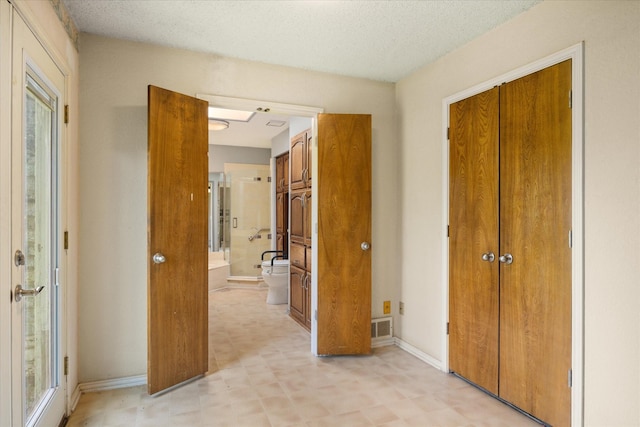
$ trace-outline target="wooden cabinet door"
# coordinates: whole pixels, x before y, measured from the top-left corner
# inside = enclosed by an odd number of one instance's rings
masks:
[[[307,132],[305,131],[292,138],[289,156],[290,166],[290,186],[291,190],[305,188],[307,184],[305,180],[307,163],[307,142],[306,138]]]
[[[304,288],[306,279],[306,273],[304,270],[294,266],[290,266],[290,315],[301,324],[305,325],[305,313],[306,297]]]
[[[449,270],[449,369],[492,393],[498,395],[498,344],[499,322],[498,239],[499,87],[490,90],[450,105],[450,153]]]
[[[281,234],[284,233],[285,227],[285,199],[286,193],[276,193],[276,232]]]
[[[289,154],[288,152],[282,155],[283,165],[283,169],[282,173],[283,173],[282,185],[284,193],[289,191]]]
[[[276,188],[276,192],[281,193],[284,189],[284,172],[283,170],[284,160],[283,156],[280,156],[276,157],[276,175],[275,180]]]
[[[303,232],[304,242],[306,246],[311,246],[312,236],[312,219],[312,195],[311,191],[307,191],[304,195],[303,212]]]
[[[290,209],[290,238],[292,242],[300,243],[304,244],[304,234],[305,230],[304,226],[305,214],[304,208],[305,198],[305,191],[291,192]]]
[[[529,413],[554,426],[570,426],[571,391],[567,380],[571,364],[571,251],[569,244],[569,234],[571,230],[571,161],[571,110],[569,101],[571,88],[571,60],[561,63],[503,85],[500,89],[501,184],[500,191],[500,254],[512,254],[513,262],[500,264],[500,396]]]
[[[312,139],[312,135],[311,130],[308,130],[305,136],[306,142],[306,162],[305,167],[306,171],[304,175],[306,186],[307,188],[311,188],[312,184],[312,156],[313,150]]]
[[[284,246],[284,234],[282,233],[277,233],[276,238],[276,250],[284,252],[286,252]]]

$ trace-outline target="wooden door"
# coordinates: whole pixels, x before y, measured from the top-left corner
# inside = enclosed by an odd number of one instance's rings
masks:
[[[319,355],[368,354],[371,350],[371,252],[366,247],[371,241],[371,115],[318,114],[318,168],[317,172],[318,206],[318,265],[313,267],[317,272],[318,287],[317,292],[317,328],[318,332],[317,351]],[[365,251],[361,246],[365,243]]]
[[[208,368],[208,296],[207,273],[207,204],[208,158],[207,102],[149,85],[148,92],[148,358],[148,393],[153,394],[205,373]]]
[[[500,264],[501,291],[500,340],[500,397],[554,426],[570,426],[570,390],[568,376],[571,365],[571,249],[569,245],[569,234],[571,230],[571,112],[570,103],[571,79],[571,60],[564,62],[503,85],[500,89],[501,184],[500,189],[500,254],[512,254],[513,262]]]
[[[498,395],[498,342],[499,324],[498,251],[498,207],[499,88],[490,90],[450,105],[450,182],[449,243],[450,249],[449,284],[449,322],[450,370],[464,377],[494,394]]]

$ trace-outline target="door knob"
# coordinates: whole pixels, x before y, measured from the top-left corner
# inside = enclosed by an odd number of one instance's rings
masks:
[[[361,244],[361,248],[363,251],[367,251],[369,250],[371,246],[369,242],[362,242]]]
[[[163,263],[167,260],[166,259],[164,255],[160,253],[157,253],[153,255],[152,259],[154,263],[159,264]]]
[[[494,253],[490,252],[488,253],[484,253],[482,256],[482,260],[485,261],[492,262],[495,260],[495,256]]]
[[[14,294],[14,300],[17,302],[21,301],[22,297],[29,296],[33,296],[37,295],[42,292],[42,290],[46,287],[44,286],[38,286],[37,288],[33,289],[23,289],[21,285],[19,284],[18,284],[15,289]]]
[[[507,253],[499,257],[499,261],[502,263],[507,264],[512,264],[513,260],[513,256],[511,254]]]

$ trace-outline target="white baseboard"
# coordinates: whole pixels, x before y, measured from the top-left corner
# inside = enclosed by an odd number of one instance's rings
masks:
[[[388,346],[395,345],[395,339],[392,337],[385,337],[383,338],[372,338],[371,343],[371,348],[375,348]]]
[[[446,372],[443,368],[442,363],[438,360],[424,352],[396,337],[395,340],[395,344],[403,350],[406,351],[419,359],[441,371]]]
[[[134,376],[98,381],[79,384],[78,388],[81,394],[82,393],[101,391],[143,385],[147,384],[147,375],[138,375]]]

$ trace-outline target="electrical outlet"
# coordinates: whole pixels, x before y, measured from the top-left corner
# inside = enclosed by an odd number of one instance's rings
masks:
[[[391,302],[389,301],[384,301],[383,304],[383,314],[390,314],[391,312]]]
[[[399,302],[399,313],[400,315],[404,315],[404,302],[400,301],[402,302]]]

